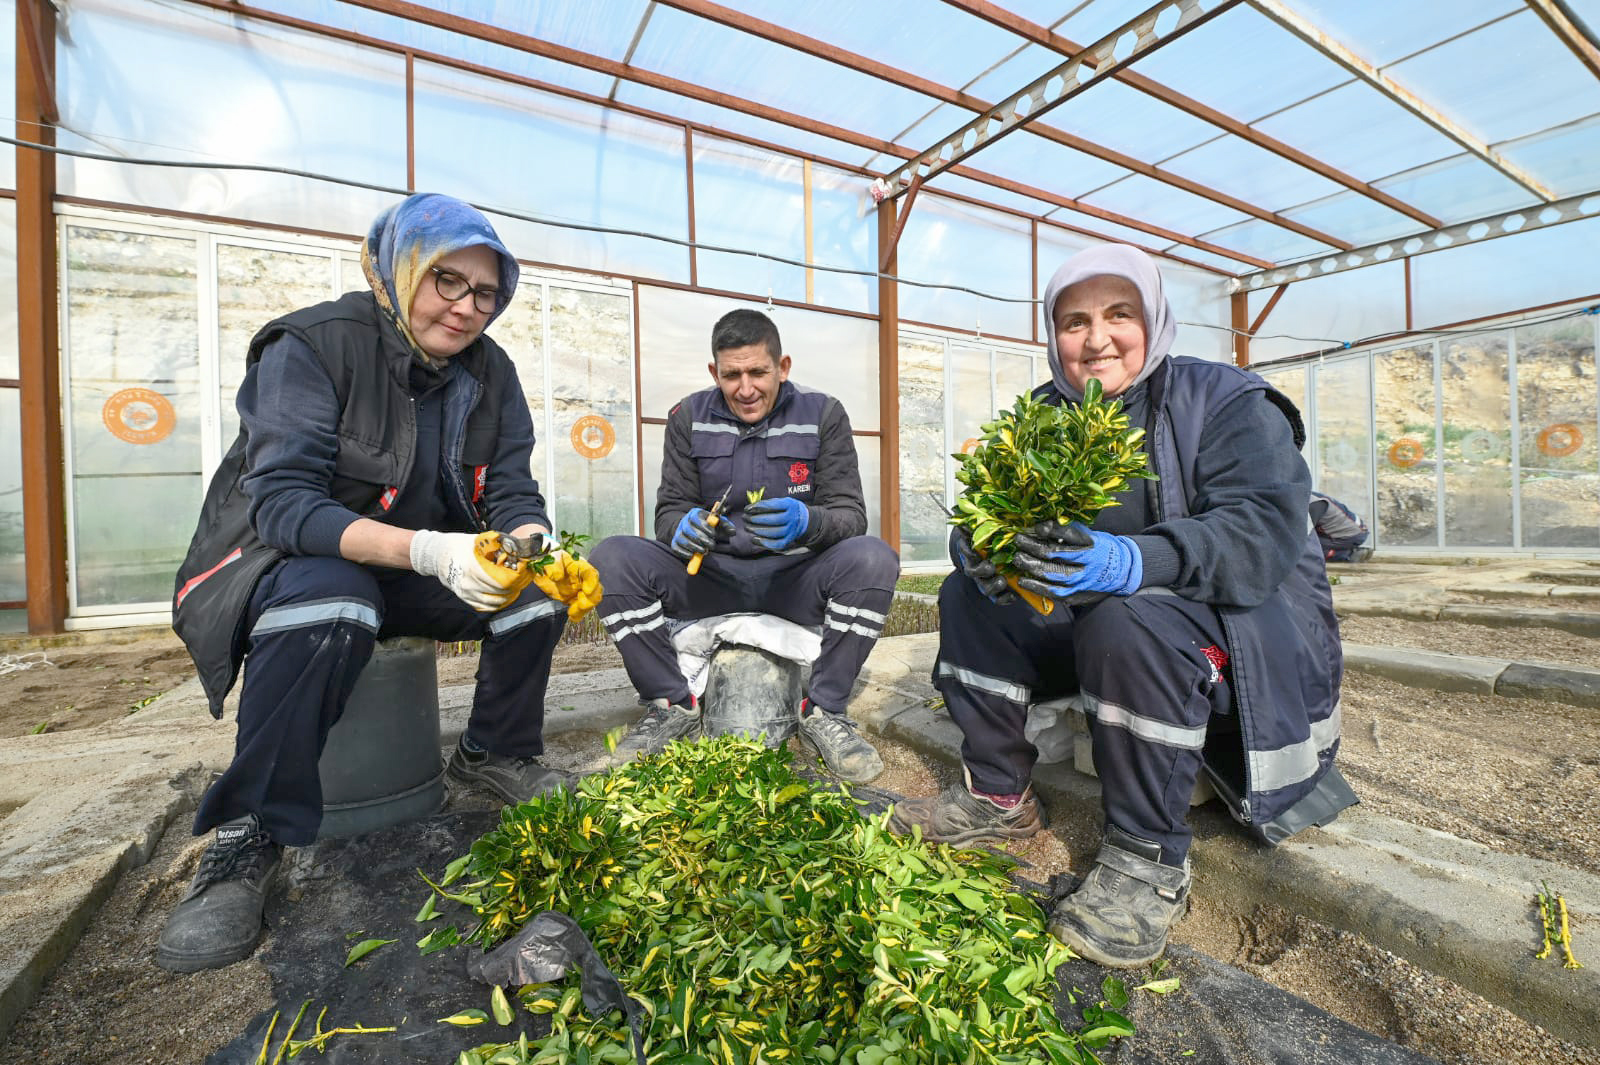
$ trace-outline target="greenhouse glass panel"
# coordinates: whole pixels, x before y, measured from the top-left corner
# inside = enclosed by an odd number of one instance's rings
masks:
[[[1519,6],[1516,0],[1455,0],[1448,4],[1353,4],[1345,0],[1295,0],[1294,8],[1371,63],[1383,66],[1494,19]]]
[[[641,424],[640,430],[641,452],[642,511],[641,516],[640,535],[651,539],[655,537],[654,517],[664,454],[665,426],[660,424]]]
[[[278,166],[402,188],[406,185],[405,68],[401,56],[235,16],[139,0],[73,2],[70,31],[58,40],[59,145],[137,157]],[[64,157],[58,163],[59,194],[65,196],[277,223],[331,232],[364,232],[373,217],[398,195],[291,176],[231,170],[133,166]]]
[[[333,298],[335,286],[335,263],[329,254],[301,253],[218,242],[216,246],[217,340],[220,444],[225,454],[238,432],[239,423],[235,400],[245,373],[248,347],[255,334],[269,322],[296,309],[311,306]]]
[[[1443,540],[1447,547],[1512,547],[1512,508],[1511,462],[1507,332],[1494,331],[1440,341],[1444,478],[1445,524]]]
[[[881,516],[882,503],[881,472],[881,439],[876,436],[854,435],[853,440],[857,452],[859,477],[861,482],[867,523],[866,535],[882,536]]]
[[[1282,263],[1327,253],[1334,250],[1329,246],[1278,225],[1253,218],[1249,218],[1236,224],[1198,234],[1206,241],[1265,260]]]
[[[1098,82],[1049,113],[1042,121],[1066,130],[1094,144],[1146,161],[1166,160],[1218,137],[1218,127],[1119,81],[1108,79]]]
[[[1250,359],[1255,362],[1359,343],[1366,338],[1405,330],[1405,266],[1399,260],[1291,283],[1250,343]],[[1277,291],[1276,285],[1251,291],[1248,296],[1248,313],[1252,323]]]
[[[1281,212],[1284,217],[1330,234],[1356,246],[1374,243],[1414,233],[1419,229],[1420,223],[1406,215],[1375,202],[1356,192],[1345,190],[1328,197]]]
[[[1029,85],[1062,62],[1063,57],[1054,50],[1031,42],[1023,45],[1021,49],[1001,60],[971,82],[945,80],[944,84],[960,87],[980,99],[998,103],[1016,98],[1008,94],[1017,93],[1020,87]],[[1017,37],[1009,37],[1005,44],[986,54],[1000,56],[1017,44]],[[908,21],[920,38],[928,35],[926,28]],[[951,34],[958,41],[967,31],[964,24],[960,31]]]
[[[642,108],[674,122],[709,128],[719,132],[744,136],[850,165],[863,165],[876,153],[850,142],[804,131],[773,121],[652,87],[624,81],[618,84],[614,98],[619,103]]]
[[[1460,146],[1420,119],[1411,115],[1375,88],[1356,80],[1272,114],[1255,124],[1260,131],[1296,147],[1361,180],[1371,181],[1459,154]]]
[[[1047,232],[1054,234],[1070,248],[1073,241],[1083,241],[1081,248],[1109,242],[1121,242],[1147,249],[1166,250],[1167,238],[1138,229],[1103,220],[1092,215],[1063,208],[1048,211],[1044,221],[1059,223],[1055,226],[1040,225],[1041,242]],[[1039,268],[1041,289],[1051,272],[1065,261],[1065,257],[1056,261],[1046,256],[1041,243]],[[1254,268],[1240,262],[1218,258],[1218,262],[1225,262],[1229,273]],[[1170,249],[1176,254],[1197,257],[1202,254],[1184,245],[1171,245]],[[1071,231],[1063,226],[1074,226]]]
[[[17,289],[16,216],[15,200],[0,198],[0,378],[19,378],[18,317],[16,297]]]
[[[1366,501],[1371,498],[1370,479],[1371,446],[1370,423],[1371,399],[1368,362],[1364,356],[1323,363],[1314,368],[1316,404],[1316,464],[1314,482],[1319,490],[1342,500],[1359,512],[1366,509]]]
[[[1130,172],[1125,168],[1045,139],[1030,132],[1025,128],[984,146],[969,162],[979,170],[1034,187],[1069,196],[1078,197],[1127,176]],[[913,142],[921,147],[927,147],[971,119],[966,113],[955,127],[946,127],[932,139]],[[995,198],[984,192],[982,198],[990,202]]]
[[[877,224],[875,211],[863,209],[865,182],[861,176],[814,163],[810,168],[811,184],[813,263],[861,271],[855,274],[823,270],[811,270],[812,303],[873,314],[877,308]]]
[[[1142,175],[1133,175],[1080,198],[1084,203],[1186,235],[1201,233],[1231,225],[1249,217],[1242,212]],[[1229,249],[1252,253],[1249,247],[1233,247],[1224,240],[1214,240]]]
[[[1021,302],[1005,302],[964,291],[903,284],[898,288],[901,319],[932,323],[981,334],[1032,337],[1031,272],[1031,226],[1026,219],[926,194],[919,196],[898,244],[898,276],[924,283],[961,286],[992,296],[1008,297]]]
[[[1297,164],[1230,134],[1213,139],[1162,163],[1163,169],[1268,210],[1280,210],[1327,196],[1342,190],[1341,186]]]
[[[1231,9],[1185,35],[1182,39],[1138,59],[1138,72],[1247,124],[1281,109],[1288,101],[1302,100],[1325,91],[1349,79],[1348,73],[1253,9],[1242,6]],[[1218,61],[1223,57],[1247,57],[1247,61]],[[1124,8],[1124,19],[1135,12]]]
[[[1531,204],[1534,200],[1531,193],[1474,156],[1460,154],[1450,158],[1372,182],[1374,186],[1402,201],[1440,218],[1445,225],[1474,220],[1503,211]]]
[[[1031,393],[1036,386],[1044,382],[1044,376],[1036,376],[1034,357],[1013,352],[996,350],[994,354],[994,409],[990,415],[1013,406],[1019,397]],[[1041,373],[1048,376],[1048,368],[1046,360],[1040,360]]]
[[[1376,394],[1374,440],[1376,455],[1376,512],[1370,524],[1379,545],[1391,547],[1438,547],[1439,538],[1437,501],[1440,479],[1436,442],[1436,391],[1434,381],[1434,346],[1430,344],[1381,351],[1372,355]]]
[[[1600,450],[1597,446],[1595,335],[1594,318],[1586,316],[1516,328],[1516,378],[1519,431],[1521,547],[1600,548]]]
[[[1054,210],[1055,206],[1050,202],[1014,193],[1002,188],[945,171],[930,180],[923,191],[946,192],[966,196],[997,207],[1008,208],[1030,215],[1042,216]]]
[[[1557,129],[1498,145],[1496,150],[1510,162],[1537,176],[1558,198],[1591,192],[1600,181],[1596,173],[1595,161],[1600,158],[1600,116]]]
[[[1449,116],[1485,143],[1494,144],[1592,115],[1600,108],[1600,89],[1594,76],[1533,10],[1525,10],[1394,64],[1386,73],[1423,100],[1448,101]],[[1537,72],[1537,76],[1485,77],[1485,61],[1510,56],[1520,71]]]
[[[27,599],[25,562],[21,458],[20,389],[0,388],[0,601],[23,601]]]
[[[416,66],[415,113],[418,187],[443,189],[489,209],[499,208],[525,215],[687,240],[688,201],[684,138],[681,129],[559,96],[419,62]],[[688,281],[688,251],[680,245],[619,232],[596,232],[528,221],[492,211],[491,220],[507,246],[517,258],[601,272]]]
[[[1600,258],[1594,251],[1600,244],[1600,218],[1591,218],[1414,257],[1411,266],[1414,323],[1424,328],[1590,296],[1600,291]]]
[[[16,58],[15,49],[17,34],[13,32],[0,32],[0,84],[16,85]],[[0,144],[0,187],[15,188],[15,148],[9,144]],[[0,0],[0,25],[13,28],[16,24],[14,0]],[[33,139],[26,131],[19,131],[15,134],[21,139]],[[8,598],[0,592],[0,599]]]
[[[588,535],[596,542],[610,535],[632,533],[637,526],[635,499],[634,390],[632,301],[628,295],[566,288],[553,284],[549,286],[550,386],[552,432],[545,441],[545,450],[553,455],[554,479],[544,490],[552,518],[559,528]]]
[[[185,554],[202,497],[201,404],[199,354],[197,247],[195,240],[70,224],[63,228],[66,388],[70,483],[72,599],[75,611],[131,604],[166,604],[172,593],[172,576]]]
[[[806,271],[795,263],[805,262],[805,194],[802,163],[796,158],[699,135],[694,140],[695,237],[697,244],[742,249],[766,256],[724,254],[700,248],[695,252],[697,286],[800,302],[806,301]]]
[[[344,254],[339,257],[339,279],[336,291],[341,295],[348,292],[370,290],[370,286],[362,269],[359,256]]]
[[[947,558],[946,539],[947,464],[945,426],[945,341],[915,334],[901,333],[899,340],[899,448],[901,515],[901,541],[898,547],[903,563],[942,562]]]
[[[949,348],[947,378],[950,390],[951,429],[949,439],[952,451],[972,452],[982,435],[982,426],[993,418],[996,408],[992,390],[990,351],[986,348],[973,348],[952,343]]]
[[[1179,327],[1175,353],[1216,361],[1232,361],[1231,303],[1224,286],[1226,281],[1217,274],[1174,263],[1157,260],[1167,297]]]
[[[522,392],[529,408],[535,437],[532,472],[547,500],[553,496],[551,481],[553,471],[550,462],[553,448],[546,399],[548,387],[545,351],[544,285],[524,274],[511,302],[489,328],[487,334],[508,354],[514,365]]]

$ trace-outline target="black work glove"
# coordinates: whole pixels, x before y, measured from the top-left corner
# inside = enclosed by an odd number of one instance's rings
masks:
[[[1028,534],[1018,534],[1014,541],[1017,548],[1012,565],[1027,576],[1019,578],[1017,586],[1067,605],[1087,605],[1104,599],[1108,593],[1098,589],[1077,590],[1085,567],[1078,552],[1094,548],[1096,543],[1089,529],[1080,524],[1051,521],[1038,524]]]
[[[951,539],[952,554],[964,574],[972,580],[985,597],[998,605],[1008,605],[1015,602],[1017,598],[1007,585],[1004,577],[999,575],[993,562],[979,555],[972,542],[970,533],[966,528],[957,526],[953,531]]]

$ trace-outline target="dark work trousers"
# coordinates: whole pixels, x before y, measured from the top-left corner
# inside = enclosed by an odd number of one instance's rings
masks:
[[[543,753],[544,698],[553,651],[566,623],[566,608],[529,586],[512,606],[491,615],[473,611],[435,578],[328,557],[290,557],[276,564],[259,580],[246,613],[246,653],[233,762],[203,797],[193,826],[196,836],[246,813],[255,813],[274,842],[299,847],[314,842],[321,819],[322,799],[318,763],[323,747],[379,637],[425,636],[444,641],[482,640],[473,707],[466,730],[471,739],[496,755],[523,756]]]
[[[763,612],[806,626],[823,625],[820,653],[813,666],[808,696],[819,709],[843,713],[858,672],[882,631],[899,571],[898,556],[883,540],[868,536],[851,537],[819,553],[740,558],[714,553],[706,555],[698,574],[689,576],[686,561],[660,541],[618,535],[605,540],[590,553],[606,591],[597,611],[621,654],[630,679],[642,699],[686,703],[689,692],[672,644],[667,619],[694,620],[737,612]]]
[[[1081,692],[1088,714],[1106,822],[1142,839],[1161,843],[1163,863],[1181,865],[1192,837],[1185,820],[1214,714],[1219,729],[1233,728],[1230,687],[1220,620],[1212,608],[1154,588],[1129,597],[1108,597],[1092,605],[1057,609],[1046,618],[1021,601],[1000,607],[986,598],[970,579],[958,572],[948,577],[940,591],[940,647],[933,678],[964,738],[962,752],[975,789],[992,794],[1018,794],[1027,787],[1038,751],[1023,735],[1030,704]]]

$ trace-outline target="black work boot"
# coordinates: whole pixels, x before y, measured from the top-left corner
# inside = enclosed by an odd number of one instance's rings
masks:
[[[960,847],[980,842],[998,842],[1033,837],[1047,824],[1042,805],[1029,784],[1017,806],[1008,809],[972,792],[970,771],[964,766],[964,783],[952,786],[936,797],[902,800],[895,804],[888,827],[897,833],[909,834],[914,826],[920,826],[923,839],[930,842],[941,842]]]
[[[664,697],[650,701],[643,717],[635,723],[607,759],[611,768],[619,767],[639,757],[657,754],[664,750],[672,741],[692,736],[701,729],[701,716],[697,701],[691,693],[687,705],[670,703]]]
[[[881,757],[874,746],[858,734],[856,724],[842,713],[834,713],[811,704],[809,699],[802,699],[798,713],[798,736],[803,747],[818,755],[834,776],[851,783],[867,783],[882,773],[884,768]]]
[[[257,815],[249,814],[217,827],[214,841],[205,852],[187,894],[172,913],[158,941],[155,960],[162,968],[178,972],[192,972],[221,967],[251,956],[262,933],[266,887],[280,863],[283,848],[262,832]]]
[[[513,806],[527,801],[535,796],[547,794],[563,786],[572,789],[574,779],[570,774],[545,766],[532,756],[512,756],[498,755],[485,751],[471,751],[459,742],[448,763],[447,772],[451,778],[463,784],[488,790]]]
[[[1171,925],[1186,912],[1192,872],[1187,857],[1180,868],[1159,863],[1161,845],[1135,837],[1113,826],[1108,826],[1102,846],[1087,877],[1074,892],[1055,904],[1048,921],[1048,931],[1082,957],[1110,967],[1131,968],[1153,961],[1163,953]]]

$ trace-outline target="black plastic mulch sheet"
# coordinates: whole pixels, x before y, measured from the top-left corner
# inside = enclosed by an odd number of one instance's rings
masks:
[[[323,1026],[399,1026],[395,1034],[335,1036],[322,1058],[309,1051],[300,1057],[341,1065],[360,1063],[453,1065],[460,1051],[487,1042],[510,1042],[525,1030],[531,1039],[548,1031],[547,1023],[519,1009],[510,1027],[493,1021],[463,1030],[437,1021],[471,1007],[490,1013],[490,988],[468,976],[468,957],[483,955],[476,946],[461,946],[422,957],[414,944],[439,922],[422,925],[413,921],[429,890],[415,874],[419,868],[432,877],[498,821],[496,812],[449,813],[359,837],[322,841],[295,854],[287,880],[280,879],[266,910],[272,929],[261,957],[273,980],[279,1018],[267,1060],[271,1061],[302,1002],[312,1002],[295,1038],[310,1038],[318,1011],[329,1008]],[[1252,976],[1187,948],[1172,946],[1162,977],[1179,976],[1180,990],[1166,996],[1132,991],[1125,1011],[1138,1033],[1097,1051],[1106,1065],[1426,1065],[1434,1060],[1381,1039]],[[1070,1027],[1078,1027],[1082,1008],[1100,1002],[1103,977],[1115,972],[1084,960],[1062,966],[1056,1008]],[[257,1016],[242,1035],[207,1059],[207,1065],[255,1065],[273,1011]],[[398,940],[343,968],[349,948],[367,937]],[[1045,887],[1019,879],[1019,890],[1038,900]],[[1147,970],[1118,974],[1132,987]],[[624,968],[621,959],[601,958],[615,971]],[[1053,887],[1065,891],[1071,880],[1057,876]],[[444,904],[444,923],[458,907]]]

